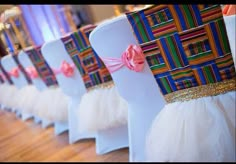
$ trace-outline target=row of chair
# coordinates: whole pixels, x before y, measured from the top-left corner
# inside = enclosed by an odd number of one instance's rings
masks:
[[[23,120],[34,117],[36,121],[41,120],[43,129],[54,123],[55,128],[55,134],[58,135],[67,130],[69,131],[69,141],[71,144],[82,139],[91,138],[96,138],[96,153],[103,154],[121,148],[128,146],[127,113],[128,112],[126,102],[118,94],[115,89],[111,78],[109,72],[105,70],[105,67],[91,47],[88,41],[87,33],[91,31],[95,26],[88,25],[69,35],[57,40],[46,43],[41,47],[31,47],[24,50],[17,54],[9,54],[1,59],[2,70],[1,75],[7,84],[7,76],[18,89],[15,93],[21,91],[22,94],[17,94],[11,97],[12,101],[22,101],[20,105],[16,104],[12,107],[14,111],[21,113]],[[83,45],[83,50],[75,46],[80,42],[72,39],[78,36],[80,41],[87,40],[87,45]],[[77,62],[84,62],[83,72],[76,66]],[[104,78],[97,82],[93,81],[93,77],[98,78]],[[68,67],[72,71],[72,75],[67,75]],[[84,120],[84,127],[78,119]],[[73,49],[73,59],[69,54]],[[90,129],[83,128],[87,125]],[[86,49],[84,55],[82,51]],[[85,111],[80,111],[82,109]]]
[[[15,92],[19,92],[23,87],[25,95],[31,95],[34,93],[35,97],[30,96],[18,107],[25,108],[33,107],[30,109],[18,109],[17,103],[14,107],[15,111],[21,114],[24,120],[29,118],[34,117],[36,122],[42,121],[43,128],[54,123],[56,136],[68,129],[70,144],[85,138],[96,138],[96,153],[103,154],[124,147],[129,147],[129,161],[147,161],[146,154],[147,149],[146,138],[155,119],[167,103],[162,91],[157,88],[157,82],[153,75],[152,69],[148,60],[144,60],[143,56],[131,56],[134,54],[138,54],[140,41],[134,35],[135,27],[132,31],[129,20],[129,14],[100,23],[98,26],[90,25],[81,28],[77,31],[61,38],[48,42],[39,47],[31,47],[22,51],[18,54],[8,55],[1,59],[1,65],[2,85],[5,83],[9,84],[13,83],[17,88]],[[229,39],[233,58],[235,56],[235,28],[233,32],[230,23],[235,23],[235,16],[232,16],[224,18]],[[164,6],[158,5],[144,11],[147,13],[153,11],[155,7],[159,9]],[[25,88],[31,86],[30,93],[26,94]],[[31,103],[27,106],[24,106],[28,99]],[[47,110],[52,110],[50,114],[46,114]],[[53,118],[49,118],[54,112]],[[174,5],[169,5],[171,9]],[[37,90],[31,88],[35,86]],[[24,94],[17,94],[23,96]],[[162,159],[165,161],[169,159]]]

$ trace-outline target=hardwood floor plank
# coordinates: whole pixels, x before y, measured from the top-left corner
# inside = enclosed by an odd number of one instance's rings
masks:
[[[58,136],[54,136],[54,128],[50,127],[46,129],[43,129],[40,124],[35,124],[32,119],[25,122],[16,117],[14,113],[7,111],[0,110],[0,162],[37,162],[63,162],[67,161],[72,162],[122,162],[128,162],[128,148],[115,151],[109,153],[104,155],[97,155],[95,151],[95,139],[88,139],[79,141],[73,144],[69,144],[68,139],[68,132],[64,132],[64,133]]]

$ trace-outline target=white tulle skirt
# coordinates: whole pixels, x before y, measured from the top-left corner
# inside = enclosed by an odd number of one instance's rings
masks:
[[[20,109],[18,110],[22,113],[33,114],[33,110],[35,106],[35,103],[37,99],[40,95],[41,92],[38,90],[37,89],[34,85],[28,85],[20,89],[17,95],[17,102],[16,100],[15,108]]]
[[[5,83],[3,84],[1,84],[0,87],[0,101],[1,107],[4,107],[13,108],[16,101],[16,96],[18,92],[18,90],[14,85],[10,85]]]
[[[217,95],[219,96],[205,97],[184,102],[177,102],[166,105],[162,111],[158,114],[153,123],[147,138],[146,148],[147,156],[147,161],[184,162],[208,162],[235,161],[235,151],[236,147],[235,142],[235,97],[236,92],[232,91],[225,94]]]
[[[81,101],[78,107],[77,113],[78,117],[78,127],[81,132],[85,132],[83,131],[89,132],[106,129],[122,125],[127,124],[128,112],[128,106],[126,101],[121,97],[120,98],[119,94],[114,86],[113,88],[101,88],[95,89],[89,92],[82,96]]]
[[[37,99],[36,98],[35,106],[33,110],[33,113],[40,118],[45,119],[49,121],[56,122],[67,122],[68,120],[68,108],[69,98],[63,93],[59,87],[55,87],[57,88],[49,88],[41,92]]]

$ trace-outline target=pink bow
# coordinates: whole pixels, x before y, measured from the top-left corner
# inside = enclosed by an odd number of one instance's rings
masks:
[[[54,73],[57,74],[62,73],[67,77],[72,77],[74,74],[74,66],[75,68],[74,64],[70,64],[65,61],[63,61],[61,65],[59,70],[55,69],[53,69]]]
[[[103,61],[106,66],[110,72],[111,73],[112,73],[118,70],[124,66],[128,67],[131,70],[138,72],[142,71],[144,67],[144,64],[145,58],[141,48],[139,46],[135,45],[129,45],[125,52],[122,54],[121,59],[119,58],[102,58]]]
[[[9,73],[10,75],[16,78],[20,77],[19,76],[19,71],[18,67],[16,67],[12,69]]]
[[[31,66],[27,68],[26,69],[27,74],[31,77],[29,78],[33,78],[32,79],[38,78],[38,73],[35,67]]]

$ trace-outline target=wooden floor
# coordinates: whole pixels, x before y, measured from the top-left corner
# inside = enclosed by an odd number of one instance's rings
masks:
[[[35,124],[32,119],[24,122],[18,118],[17,118],[15,114],[11,112],[0,110],[0,162],[12,161],[23,162],[33,162],[40,161],[38,162],[55,161],[61,162],[65,161],[78,162],[82,161],[91,162],[128,162],[128,149],[122,149],[109,153],[105,155],[96,155],[95,150],[95,139],[82,140],[70,145],[68,142],[68,133],[66,132],[58,136],[54,136],[54,128],[50,127],[46,129],[42,129],[40,124]]]

